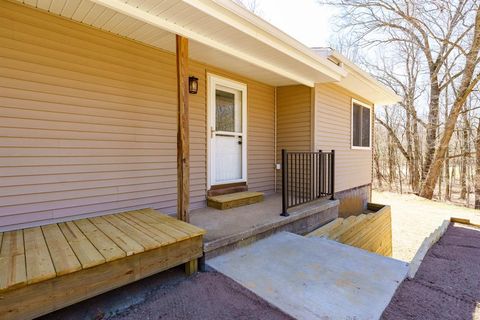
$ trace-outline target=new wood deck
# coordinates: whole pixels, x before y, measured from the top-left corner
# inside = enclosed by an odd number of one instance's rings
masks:
[[[204,230],[150,209],[139,210],[6,232],[0,234],[0,319],[17,319],[32,318],[55,310],[183,263],[187,263],[187,270],[195,271],[196,261],[202,254],[202,249]]]
[[[308,234],[307,237],[323,237],[379,254],[391,257],[392,253],[392,235],[391,210],[389,206],[385,206],[368,203],[368,214],[363,214],[356,216],[350,216],[347,218],[338,218],[316,230]]]

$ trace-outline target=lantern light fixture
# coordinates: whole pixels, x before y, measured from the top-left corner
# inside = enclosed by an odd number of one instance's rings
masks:
[[[189,79],[189,93],[192,94],[197,94],[198,90],[198,78],[194,77],[195,76],[190,76]]]

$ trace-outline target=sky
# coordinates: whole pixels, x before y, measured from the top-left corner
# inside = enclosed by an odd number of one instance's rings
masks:
[[[260,8],[260,13],[261,17],[299,41],[310,47],[317,46],[328,46],[328,39],[332,31],[329,21],[331,17],[335,14],[335,9],[325,6],[317,4],[315,0],[255,0]]]

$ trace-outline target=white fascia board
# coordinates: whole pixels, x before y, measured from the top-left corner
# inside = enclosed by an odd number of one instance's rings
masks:
[[[352,70],[349,72],[349,76],[354,83],[359,83],[350,88],[352,86],[344,86],[345,88],[374,103],[377,104],[387,105],[394,104],[402,99],[392,90],[384,86],[373,78],[368,79],[364,77],[360,74]],[[342,80],[338,85],[343,86]],[[347,68],[347,70],[351,68]]]
[[[181,0],[195,8],[236,29],[260,41],[300,62],[332,79],[332,81],[338,81],[347,74],[345,70],[331,62],[327,59],[316,54],[312,50],[256,16],[252,13],[236,4],[230,0],[216,0],[212,1],[200,0]]]
[[[314,87],[314,81],[297,74],[287,71],[264,60],[226,45],[220,42],[197,33],[158,16],[155,16],[147,12],[118,0],[91,0],[93,2],[140,21],[167,31],[176,34],[180,35],[216,49],[250,63],[259,67],[270,71],[279,75],[310,87]]]
[[[336,51],[332,49],[331,55],[338,60],[344,64],[349,74],[359,81],[368,86],[374,91],[383,97],[382,102],[377,102],[383,104],[393,104],[401,101],[401,97],[396,94],[393,90],[389,88],[369,74],[360,68],[354,63],[344,56]],[[377,103],[375,100],[371,102]]]

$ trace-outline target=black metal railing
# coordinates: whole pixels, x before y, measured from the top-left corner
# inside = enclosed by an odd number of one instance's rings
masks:
[[[282,216],[288,216],[287,209],[313,201],[322,197],[329,196],[332,200],[334,199],[335,151],[325,152],[321,150],[317,152],[292,152],[282,149]]]

